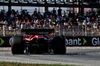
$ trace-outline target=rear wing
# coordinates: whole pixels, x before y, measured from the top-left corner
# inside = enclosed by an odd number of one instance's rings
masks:
[[[21,32],[25,34],[32,35],[47,35],[51,33],[54,33],[54,29],[22,29]]]

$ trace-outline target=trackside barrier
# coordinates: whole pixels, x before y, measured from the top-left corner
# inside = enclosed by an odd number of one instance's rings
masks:
[[[59,35],[63,34],[65,36],[100,36],[100,29],[93,29],[93,27],[92,26],[88,26],[87,24],[87,26],[83,25],[82,27],[82,25],[78,26],[65,26],[61,25],[61,27],[59,24],[57,30],[55,30],[55,36],[56,34]],[[21,35],[21,29],[17,29],[9,30],[7,26],[3,25],[2,24],[2,29],[0,29],[0,36],[8,36]],[[56,26],[55,27],[56,29]]]
[[[66,46],[72,47],[73,46],[78,46],[83,47],[87,46],[85,47],[90,46],[95,47],[96,46],[100,46],[100,37],[94,36],[96,37],[87,36],[89,37],[83,36],[79,36],[75,37],[71,36],[66,36]],[[11,37],[12,36],[7,36],[5,37],[0,37],[0,47],[10,47],[12,45],[9,44],[9,40]]]
[[[9,43],[9,38],[10,40],[11,36],[6,36],[4,37],[0,37],[0,47],[10,47],[11,45]]]
[[[100,37],[94,36],[95,37],[89,36],[79,36],[75,37],[71,36],[73,37],[66,36],[66,46],[81,46],[79,47],[83,46],[81,47],[86,46],[91,46],[95,47],[96,46],[100,46]]]

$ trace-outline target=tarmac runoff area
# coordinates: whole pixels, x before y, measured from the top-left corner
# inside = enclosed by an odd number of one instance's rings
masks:
[[[57,55],[51,54],[53,55],[47,54],[38,54],[40,55],[36,54],[30,54],[26,55],[28,54],[18,55],[12,55],[11,50],[10,52],[11,48],[5,47],[7,48],[2,47],[4,48],[0,48],[0,61],[11,62],[15,62],[28,63],[43,64],[64,64],[75,65],[90,66],[100,66],[100,47],[67,47],[67,51],[65,55]]]

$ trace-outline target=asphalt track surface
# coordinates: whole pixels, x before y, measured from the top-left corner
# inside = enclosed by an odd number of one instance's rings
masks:
[[[36,63],[41,64],[70,64],[75,65],[90,66],[100,66],[100,49],[95,49],[97,50],[93,49],[91,50],[67,50],[66,54],[64,55],[57,55],[51,54],[53,55],[47,54],[38,54],[40,55],[36,54],[30,54],[26,55],[28,54],[20,55],[13,55],[12,56],[11,51],[0,51],[0,61],[13,62],[29,63],[33,63],[38,64]]]

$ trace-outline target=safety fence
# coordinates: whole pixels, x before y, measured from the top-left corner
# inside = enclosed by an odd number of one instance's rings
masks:
[[[13,29],[14,30],[9,30],[9,27],[7,27],[3,25],[2,29],[0,29],[0,36],[9,36],[20,35],[21,33],[22,32],[18,29],[19,30]]]
[[[59,34],[57,35],[63,34],[65,36],[100,36],[100,29],[95,29],[91,26],[84,26],[80,25],[78,26],[57,26],[59,27],[55,29],[55,33],[56,35]],[[17,29],[11,30],[9,30],[8,27],[4,27],[6,26],[2,27],[2,29],[0,29],[0,36],[7,36],[20,35],[21,33],[21,29],[15,30]]]
[[[63,34],[65,36],[100,36],[100,29],[94,29],[93,26],[87,25],[80,25],[78,26],[61,26],[60,30],[59,31],[58,30],[59,34]]]

